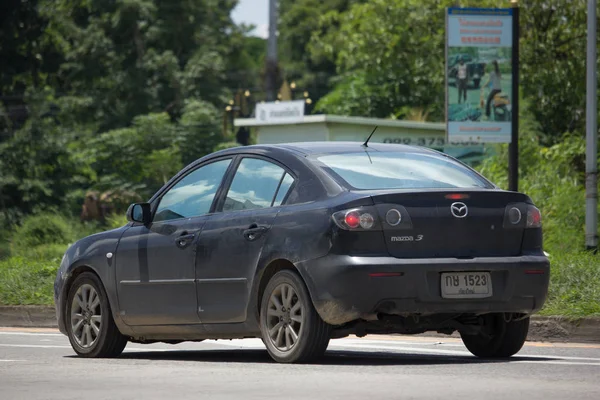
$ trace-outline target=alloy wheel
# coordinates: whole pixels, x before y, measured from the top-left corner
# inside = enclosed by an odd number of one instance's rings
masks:
[[[102,323],[102,313],[99,294],[93,286],[89,284],[82,284],[73,297],[71,308],[71,329],[74,339],[81,348],[87,349],[93,346],[97,341],[100,334]]]
[[[268,331],[268,337],[274,347],[281,352],[289,352],[299,341],[302,334],[302,328],[304,321],[304,312],[302,303],[293,287],[286,283],[282,283],[273,290],[269,299],[266,320],[266,324]]]

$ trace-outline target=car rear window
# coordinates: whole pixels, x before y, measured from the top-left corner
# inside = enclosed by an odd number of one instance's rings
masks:
[[[448,158],[434,154],[399,152],[382,152],[364,151],[364,152],[323,155],[316,157],[321,166],[331,175],[335,178],[341,178],[350,188],[355,189],[373,190],[380,189],[452,188],[469,188],[473,187],[492,188],[491,184],[480,175],[460,163]]]

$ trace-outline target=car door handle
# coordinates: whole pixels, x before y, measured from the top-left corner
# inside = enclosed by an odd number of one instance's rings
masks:
[[[243,235],[245,239],[249,241],[253,241],[257,239],[270,229],[269,228],[269,227],[261,225],[261,226],[254,224],[252,224],[249,228],[243,231]]]
[[[187,247],[193,243],[196,236],[195,232],[191,234],[184,233],[175,240],[176,244],[178,248],[183,249]]]

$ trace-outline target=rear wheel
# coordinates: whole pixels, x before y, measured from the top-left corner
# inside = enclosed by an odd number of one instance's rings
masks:
[[[127,343],[127,338],[120,333],[114,322],[106,293],[99,278],[93,273],[86,272],[77,276],[69,291],[66,308],[66,326],[69,340],[73,349],[79,356],[91,358],[115,357],[121,354]]]
[[[528,333],[530,318],[528,317],[523,319],[506,321],[503,314],[494,314],[485,318],[485,324],[483,328],[483,332],[477,335],[471,335],[461,334],[462,341],[470,352],[476,356],[483,358],[507,358],[519,352],[525,342]]]
[[[271,357],[278,362],[284,363],[305,362],[310,362],[322,356],[328,345],[332,328],[322,320],[312,304],[310,297],[303,281],[295,272],[285,270],[279,272],[272,277],[264,291],[261,304],[260,323],[263,341]]]

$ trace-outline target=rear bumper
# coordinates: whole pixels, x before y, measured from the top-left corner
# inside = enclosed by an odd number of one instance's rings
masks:
[[[331,324],[338,325],[358,319],[373,319],[379,313],[398,315],[426,315],[454,313],[480,314],[496,312],[532,313],[540,310],[546,300],[549,281],[549,260],[544,256],[499,257],[464,259],[449,258],[433,259],[402,259],[390,257],[358,257],[338,255],[329,256],[296,264],[305,280],[316,309],[323,320]],[[491,274],[493,295],[487,298],[471,299],[446,299],[441,297],[441,272],[487,271]],[[370,276],[371,273],[398,273],[402,276]]]

